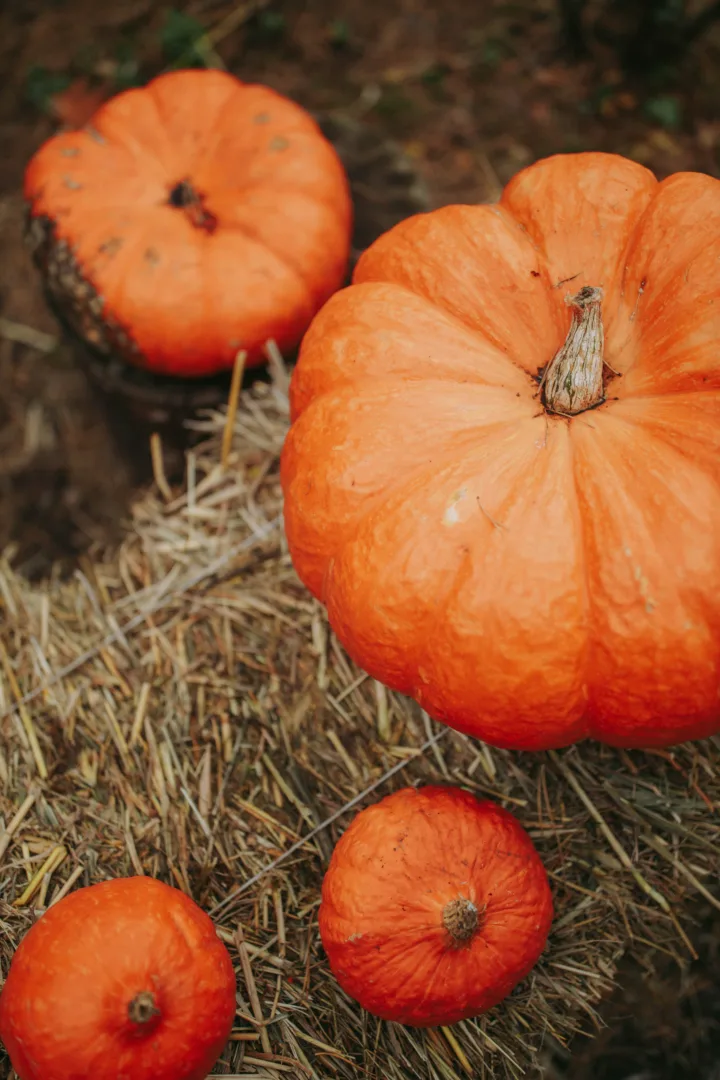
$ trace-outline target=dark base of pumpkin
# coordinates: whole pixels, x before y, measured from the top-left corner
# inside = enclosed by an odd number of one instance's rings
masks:
[[[185,452],[204,438],[202,432],[193,429],[192,421],[201,417],[204,410],[216,410],[227,402],[230,388],[231,372],[225,372],[209,377],[194,379],[180,379],[158,375],[136,368],[119,359],[96,356],[73,334],[71,340],[73,351],[95,395],[99,407],[103,409],[114,441],[125,459],[133,462],[138,479],[149,474],[151,466],[151,437],[156,434],[160,437],[164,472],[170,482],[180,481],[185,471]],[[265,369],[255,368],[244,373],[243,390],[258,381],[267,381],[269,377]]]
[[[218,409],[227,402],[231,379],[231,371],[194,379],[159,375],[133,365],[118,357],[103,355],[82,340],[65,318],[53,296],[45,291],[46,300],[62,328],[66,342],[94,392],[97,408],[104,413],[115,443],[125,459],[130,462],[138,479],[146,477],[150,464],[150,439],[153,434],[160,435],[166,476],[172,480],[181,478],[185,466],[184,453],[204,437],[188,423],[200,416],[204,410]],[[257,381],[269,381],[269,373],[263,366],[246,370],[241,387],[247,388]]]
[[[232,374],[227,370],[216,375],[191,379],[157,375],[129,364],[115,357],[109,358],[92,354],[88,348],[75,339],[74,346],[83,369],[94,387],[115,403],[122,403],[129,419],[146,424],[154,430],[175,440],[185,440],[191,436],[185,422],[205,410],[217,409],[227,402]],[[243,388],[259,380],[267,381],[268,376],[265,368],[252,368],[243,374]]]

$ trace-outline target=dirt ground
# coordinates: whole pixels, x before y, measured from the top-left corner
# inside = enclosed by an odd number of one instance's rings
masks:
[[[186,55],[194,62],[192,41],[202,27],[211,30],[214,41],[205,61],[223,65],[244,79],[264,81],[314,110],[341,110],[398,142],[428,186],[433,205],[493,200],[516,170],[547,154],[595,149],[619,152],[646,164],[660,176],[690,168],[720,176],[720,30],[712,29],[668,72],[639,79],[622,75],[609,47],[600,47],[580,63],[563,53],[555,0],[477,1],[387,0],[294,0],[238,5],[221,0],[202,0],[170,6],[146,0],[121,0],[108,6],[89,0],[3,0],[0,15],[0,333],[0,546],[32,578],[68,572],[92,554],[93,545],[120,535],[130,499],[151,469],[144,444],[132,459],[120,451],[106,403],[88,386],[70,346],[51,351],[59,329],[46,307],[23,242],[22,175],[29,156],[56,127],[52,96],[78,78],[113,89],[140,82]],[[716,928],[703,923],[705,966],[683,974],[662,965],[659,977],[628,968],[626,987],[607,1007],[608,1035],[590,1046],[578,1047],[573,1066],[556,1062],[550,1072],[580,1078],[656,1080],[711,1077],[715,1054],[720,1059],[719,1015],[713,989],[719,974]]]
[[[645,163],[660,175],[688,168],[717,174],[720,164],[720,121],[717,116],[719,35],[708,34],[668,73],[638,82],[621,74],[613,50],[602,46],[580,63],[569,60],[563,49],[555,0],[478,1],[470,9],[464,0],[394,0],[356,4],[351,0],[251,0],[241,5],[205,0],[173,7],[148,0],[124,0],[107,7],[87,0],[5,0],[0,15],[0,231],[0,315],[7,323],[0,339],[0,506],[0,549],[10,544],[17,565],[33,578],[68,568],[99,539],[117,534],[136,483],[148,477],[149,459],[142,449],[132,462],[118,452],[104,400],[90,392],[69,350],[49,356],[18,343],[15,324],[46,334],[57,334],[23,244],[22,175],[31,153],[56,128],[53,93],[88,79],[91,89],[109,92],[143,81],[168,66],[198,61],[191,42],[203,29],[210,29],[214,47],[202,57],[249,80],[264,81],[315,110],[339,110],[398,142],[428,186],[433,204],[494,200],[515,171],[546,154],[594,149],[617,151]]]

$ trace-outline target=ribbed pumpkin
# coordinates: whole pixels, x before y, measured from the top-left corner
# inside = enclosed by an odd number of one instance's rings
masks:
[[[146,87],[123,92],[101,107],[83,130],[60,132],[41,147],[26,170],[25,195],[30,207],[30,239],[51,296],[64,317],[90,346],[160,374],[201,377],[231,367],[240,348],[247,351],[247,365],[261,363],[266,340],[274,339],[282,350],[294,346],[321,305],[343,282],[349,254],[352,212],[347,180],[339,158],[312,118],[299,106],[265,86],[248,85],[221,71],[189,70],[159,76]]]
[[[626,747],[660,747],[720,730],[720,181],[686,172],[658,182],[646,168],[617,156],[591,153],[545,159],[514,177],[497,205],[447,207],[399,224],[361,256],[352,285],[327,303],[306,334],[291,386],[292,425],[282,462],[287,537],[294,564],[309,589],[327,605],[331,624],[353,658],[376,678],[419,701],[432,716],[498,746],[526,749],[561,746],[589,737]]]
[[[78,890],[49,908],[23,939],[14,956],[0,998],[0,1035],[20,1080],[204,1080],[223,1049],[230,1033],[236,1009],[234,972],[230,958],[209,917],[183,893],[146,876],[113,880]]]
[[[382,1018],[420,1027],[451,1024],[484,1012],[503,999],[532,968],[544,949],[553,915],[551,895],[543,865],[528,835],[511,813],[458,788],[429,786],[421,789],[403,789],[361,812],[338,841],[323,883],[319,922],[322,940],[332,969],[343,989],[367,1010]]]

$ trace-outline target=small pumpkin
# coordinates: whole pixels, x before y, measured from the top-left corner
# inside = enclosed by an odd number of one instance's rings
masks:
[[[0,1035],[19,1080],[73,1080],[84,1077],[100,1080],[203,1080],[218,1058],[230,1034],[236,1008],[235,981],[231,960],[209,917],[183,893],[147,876],[113,880],[78,890],[49,908],[22,940],[14,956],[0,998]]]
[[[615,155],[588,153],[550,157],[521,172],[509,183],[497,205],[451,206],[404,221],[386,234],[361,256],[351,286],[334,296],[315,319],[303,343],[291,387],[292,424],[282,459],[286,532],[295,567],[308,588],[327,605],[330,623],[352,657],[375,678],[419,701],[432,716],[495,745],[528,750],[566,745],[590,737],[618,746],[650,748],[708,736],[720,727],[720,181],[686,172],[658,181],[646,168]]]
[[[448,1025],[484,1012],[502,1000],[529,972],[543,951],[553,916],[551,895],[544,867],[527,833],[510,813],[459,788],[431,786],[402,789],[359,813],[336,845],[323,884],[318,924],[331,969],[343,989],[369,1012],[384,1019],[420,1027]]]
[[[273,338],[282,350],[294,347],[321,304],[342,284],[349,256],[352,215],[347,177],[336,153],[306,110],[265,86],[245,84],[223,71],[190,69],[159,76],[145,87],[122,92],[100,108],[83,130],[61,132],[45,143],[31,160],[24,179],[30,217],[29,237],[50,295],[64,317],[90,347],[162,375],[203,376],[231,367],[240,348],[247,351],[247,366],[263,361],[265,341]]]

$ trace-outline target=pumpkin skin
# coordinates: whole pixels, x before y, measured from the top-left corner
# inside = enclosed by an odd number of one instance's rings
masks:
[[[282,459],[286,535],[297,572],[310,591],[327,605],[330,623],[350,654],[369,674],[416,700],[439,721],[498,746],[529,750],[558,747],[591,737],[619,747],[654,747],[707,736],[720,730],[720,182],[702,174],[680,173],[659,183],[648,170],[619,156],[591,153],[547,158],[515,176],[496,205],[450,207],[411,218],[388,232],[361,256],[351,286],[328,301],[304,339],[291,387],[291,427]],[[568,417],[544,408],[542,380],[572,326],[566,295],[601,288],[605,347],[604,390],[593,408]]]
[[[342,988],[368,1011],[384,1019],[420,1027],[448,1025],[479,1014],[500,1002],[531,970],[544,949],[554,913],[546,872],[529,836],[510,813],[459,788],[429,786],[398,791],[358,814],[336,845],[323,883],[318,925],[331,968]]]
[[[272,337],[281,349],[293,348],[324,301],[342,284],[349,256],[352,214],[348,184],[341,161],[312,118],[299,106],[265,86],[244,84],[224,71],[190,70],[160,76],[143,88],[122,92],[99,109],[85,129],[59,133],[41,147],[26,169],[24,192],[30,208],[29,236],[51,297],[73,328],[93,348],[163,375],[203,376],[231,367],[239,349],[247,350],[247,366],[263,362],[265,342]]]
[[[96,1080],[204,1080],[227,1043],[236,1009],[236,986],[231,960],[209,917],[183,893],[146,876],[113,880],[76,891],[51,907],[28,932],[15,953],[0,998],[0,1035],[20,1080],[76,1080],[84,1076]]]

